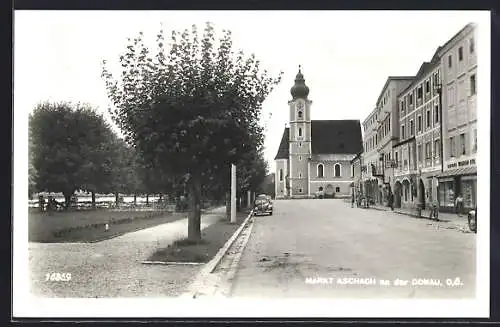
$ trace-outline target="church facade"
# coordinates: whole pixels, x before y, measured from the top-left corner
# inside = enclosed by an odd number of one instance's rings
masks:
[[[276,198],[309,198],[321,195],[328,197],[344,197],[351,195],[354,176],[354,168],[350,162],[355,156],[363,151],[360,120],[311,120],[311,109],[312,101],[308,99],[309,89],[305,84],[305,79],[299,68],[294,85],[291,89],[292,100],[288,101],[289,109],[289,127],[285,127],[275,160],[275,190]]]

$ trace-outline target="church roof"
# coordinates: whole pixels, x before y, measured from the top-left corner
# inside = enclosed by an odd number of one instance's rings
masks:
[[[289,157],[289,127],[285,127],[281,142],[279,146],[278,152],[275,158],[275,160],[280,159],[288,159]]]
[[[363,150],[360,120],[311,120],[311,138],[312,142],[311,147],[312,154],[357,154]],[[289,159],[289,128],[285,128],[281,142],[275,159]]]

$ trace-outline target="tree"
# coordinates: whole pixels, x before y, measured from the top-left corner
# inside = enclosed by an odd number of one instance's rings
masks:
[[[62,192],[65,198],[65,207],[69,207],[71,197],[76,190],[86,190],[93,191],[109,181],[113,177],[109,174],[112,164],[108,159],[109,141],[112,131],[101,115],[97,114],[94,108],[85,104],[72,104],[68,102],[53,103],[45,102],[37,105],[29,118],[29,130],[31,143],[30,156],[32,160],[33,169],[37,172],[36,179],[37,191]]]
[[[123,70],[119,80],[115,79],[104,61],[102,75],[106,82],[107,93],[114,106],[110,111],[116,123],[122,130],[128,142],[139,148],[147,161],[153,163],[167,174],[184,179],[189,192],[190,206],[188,229],[188,239],[195,240],[201,239],[200,222],[200,204],[203,185],[226,173],[231,163],[236,163],[246,153],[260,146],[263,142],[262,127],[259,122],[263,102],[276,84],[281,80],[281,74],[277,77],[269,77],[267,71],[261,72],[260,64],[253,54],[245,59],[243,51],[233,53],[231,31],[224,31],[217,47],[214,28],[207,22],[201,40],[195,24],[190,31],[172,32],[170,49],[167,54],[164,47],[164,34],[161,29],[158,34],[156,54],[152,55],[150,49],[145,45],[142,32],[127,45],[126,53],[119,58]]]

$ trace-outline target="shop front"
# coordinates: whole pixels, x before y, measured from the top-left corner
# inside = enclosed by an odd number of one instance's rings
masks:
[[[440,211],[451,212],[455,211],[455,200],[458,195],[461,194],[463,198],[463,203],[465,212],[476,207],[477,199],[476,197],[477,193],[477,172],[476,167],[469,167],[465,168],[457,169],[447,171],[438,175],[439,182],[438,191],[438,198]]]

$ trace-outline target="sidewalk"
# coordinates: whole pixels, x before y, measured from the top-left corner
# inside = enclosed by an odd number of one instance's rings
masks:
[[[468,223],[466,214],[458,215],[453,213],[449,213],[439,212],[438,218],[440,222],[446,222],[459,227],[465,227]],[[418,217],[416,209],[402,208],[394,208],[393,212],[396,213],[405,215],[410,216],[415,218],[424,219],[435,220],[430,218],[430,210],[426,209],[422,210],[421,217]],[[370,209],[385,211],[390,211],[392,210],[388,207],[377,204],[378,205],[370,205]]]

